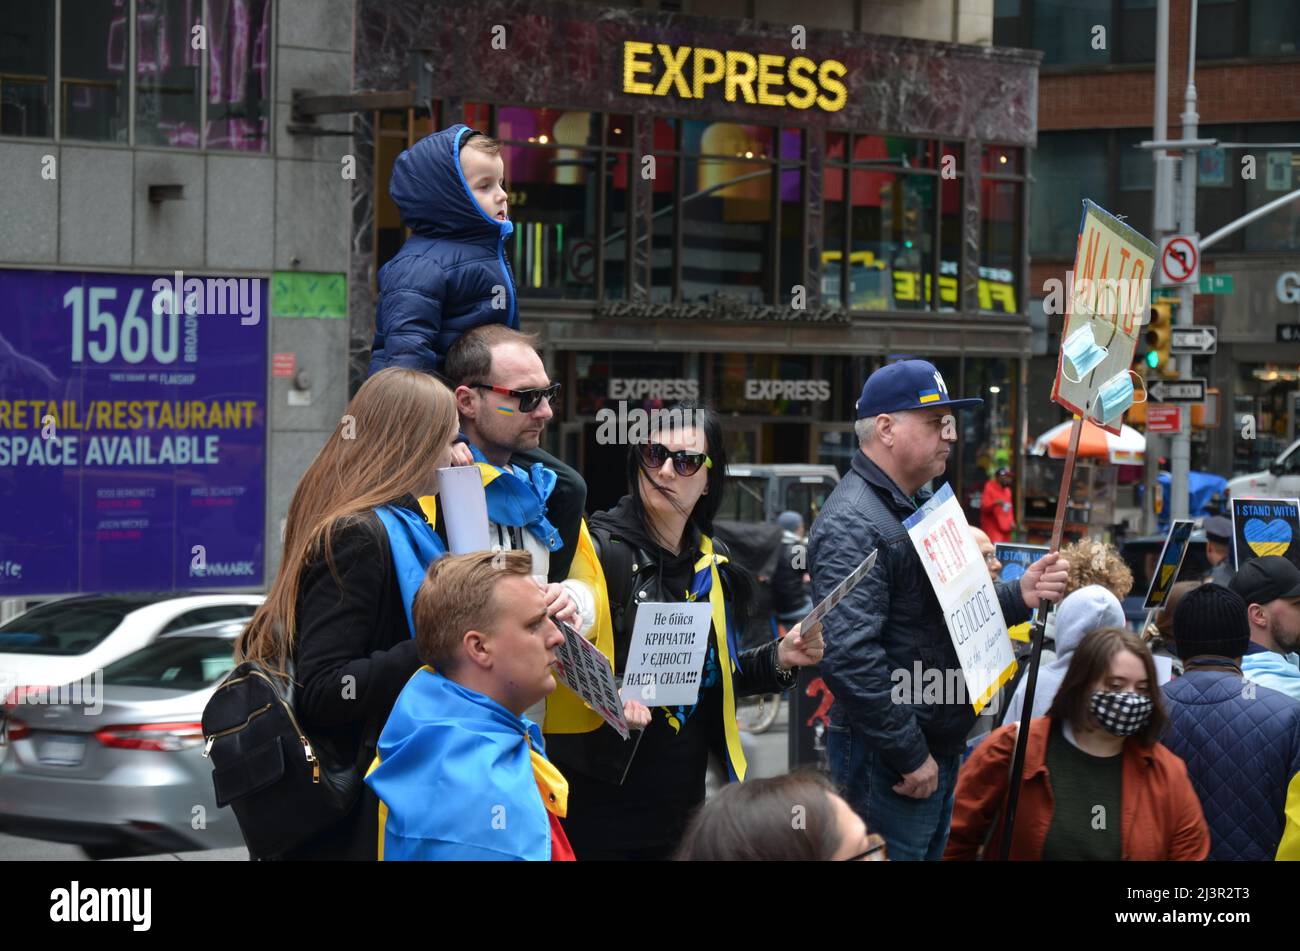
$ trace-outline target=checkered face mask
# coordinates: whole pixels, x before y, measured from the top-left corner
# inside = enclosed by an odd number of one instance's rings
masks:
[[[1150,697],[1136,692],[1095,691],[1091,697],[1090,710],[1102,728],[1111,734],[1122,737],[1130,736],[1142,730],[1147,724],[1153,711],[1154,703]]]

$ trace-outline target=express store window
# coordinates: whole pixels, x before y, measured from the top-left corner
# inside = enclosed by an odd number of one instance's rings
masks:
[[[945,143],[940,150],[940,176],[938,185],[940,196],[939,243],[940,248],[938,309],[942,311],[961,310],[960,287],[964,215],[964,146],[954,143]]]
[[[640,169],[634,167],[634,174],[650,175],[652,223],[650,241],[650,270],[648,294],[650,300],[658,303],[678,301],[679,258],[677,236],[681,230],[682,204],[679,199],[685,189],[680,173],[682,163],[678,154],[680,125],[677,119],[655,118],[652,127],[653,164],[648,167],[642,158]],[[650,119],[637,119],[642,123]]]
[[[980,214],[980,277],[978,287],[978,310],[1016,315],[1020,311],[1019,291],[1021,274],[1024,182],[1023,175],[1023,150],[1000,145],[984,147],[981,164],[982,168]]]
[[[850,310],[925,310],[933,307],[937,241],[935,212],[940,190],[937,142],[866,134],[849,136],[833,135],[828,142],[827,176],[823,187],[827,227],[843,226],[843,231],[832,236],[828,229],[823,288],[826,293],[838,285]]]
[[[605,136],[605,150],[602,155],[604,214],[604,227],[600,263],[602,282],[602,297],[609,299],[625,299],[627,295],[627,276],[631,245],[631,235],[629,229],[631,204],[629,186],[632,163],[631,151],[633,128],[632,116],[613,114],[607,117]]]
[[[505,142],[503,153],[510,217],[514,225],[510,251],[519,295],[536,297],[595,298],[598,255],[599,166],[603,116],[599,113],[567,110],[502,106],[496,109],[497,137]]]
[[[772,296],[774,221],[772,174],[775,154],[774,129],[766,126],[687,120],[681,124],[684,179],[680,196],[682,231],[681,301],[689,303],[723,297],[755,306],[769,302]]]

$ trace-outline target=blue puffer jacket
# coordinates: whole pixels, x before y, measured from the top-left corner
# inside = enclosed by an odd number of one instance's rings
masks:
[[[918,508],[877,465],[859,450],[853,457],[850,469],[829,497],[813,525],[808,551],[814,602],[823,600],[873,549],[880,549],[874,568],[823,620],[825,652],[819,668],[835,699],[830,716],[832,730],[852,729],[899,774],[915,771],[928,757],[960,754],[976,718],[971,704],[951,695],[922,703],[894,702],[894,690],[900,676],[914,681],[918,664],[923,682],[936,669],[946,685],[960,666],[942,610],[902,521]],[[995,583],[1001,610],[1008,625],[1030,618],[1018,585]],[[923,503],[928,496],[919,492],[916,500]]]
[[[1284,829],[1284,811],[1289,788],[1300,779],[1300,703],[1276,691],[1244,681],[1233,671],[1192,669],[1162,688],[1172,724],[1160,741],[1186,762],[1190,779],[1200,799],[1211,834],[1210,860],[1274,860]]]
[[[412,235],[379,273],[380,292],[369,374],[393,365],[440,373],[447,350],[463,334],[481,325],[497,322],[518,330],[515,288],[504,243],[513,232],[512,222],[491,219],[474,200],[460,163],[460,145],[472,130],[460,123],[422,139],[397,157],[389,191]],[[504,287],[504,298],[494,292],[497,287]]]

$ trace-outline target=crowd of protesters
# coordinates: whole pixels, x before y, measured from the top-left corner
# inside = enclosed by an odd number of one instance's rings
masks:
[[[499,144],[460,125],[421,140],[396,161],[391,192],[413,236],[383,270],[371,374],[292,495],[278,576],[238,644],[238,657],[292,683],[296,717],[319,757],[362,778],[342,813],[287,852],[254,858],[411,859],[969,859],[1001,851],[1012,751],[1027,736],[1019,810],[1008,848],[1012,859],[1300,858],[1300,570],[1281,557],[1248,561],[1222,585],[1184,586],[1158,623],[1162,643],[1183,662],[1182,675],[1169,682],[1144,638],[1127,631],[1121,604],[1134,579],[1114,549],[1087,539],[1035,561],[1016,582],[994,584],[1008,626],[1053,603],[1055,651],[1039,669],[1032,711],[1024,710],[1024,680],[1006,685],[1006,723],[968,748],[976,717],[967,697],[896,703],[892,671],[960,668],[942,610],[903,522],[924,505],[956,442],[955,414],[982,402],[951,397],[941,374],[926,360],[900,360],[871,374],[856,405],[858,452],[811,527],[807,556],[812,598],[800,590],[804,564],[792,565],[781,636],[759,647],[741,648],[754,579],[732,562],[712,528],[727,482],[723,423],[709,407],[692,403],[627,448],[626,493],[611,510],[586,514],[583,475],[538,448],[558,394],[530,336],[519,332],[512,288],[503,297],[497,247],[510,232]],[[694,704],[623,703],[632,739],[624,738],[554,676],[565,627],[594,644],[621,679],[643,603],[708,603],[711,622]],[[738,697],[789,690],[799,667],[817,665],[834,696],[828,742],[829,778],[815,772],[749,781],[735,715]],[[436,470],[453,464],[477,466],[482,478],[492,550],[452,556]],[[981,552],[994,575],[999,567],[992,545],[1010,532],[1009,471],[1000,470],[986,486]],[[875,550],[873,569],[813,630],[795,623]],[[782,558],[803,547],[798,514],[785,513]],[[722,764],[730,783],[705,802],[710,758]]]

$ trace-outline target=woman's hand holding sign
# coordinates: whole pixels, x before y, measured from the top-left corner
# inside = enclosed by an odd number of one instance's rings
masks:
[[[644,729],[650,724],[651,712],[648,707],[635,700],[628,700],[624,703],[623,714],[629,728],[639,730]]]
[[[814,665],[820,662],[824,651],[821,623],[816,623],[806,634],[801,631],[801,625],[797,624],[778,642],[778,664],[785,669]]]

